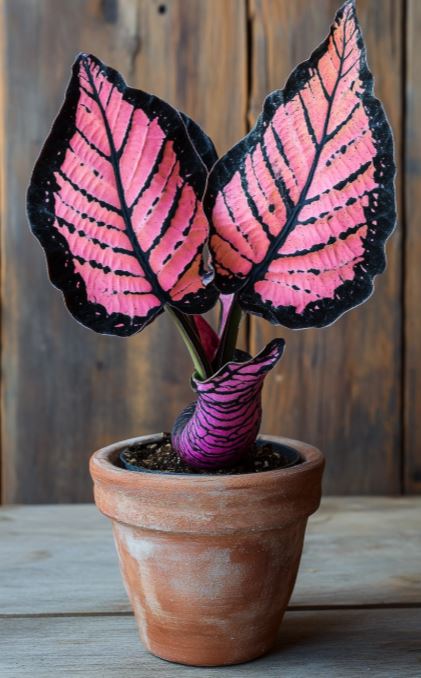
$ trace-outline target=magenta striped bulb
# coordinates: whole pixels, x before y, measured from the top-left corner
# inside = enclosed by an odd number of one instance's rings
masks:
[[[210,470],[235,464],[249,452],[259,432],[262,411],[261,402],[261,393],[265,377],[282,356],[285,343],[283,339],[275,339],[260,353],[254,359],[243,353],[238,354],[245,359],[240,362],[229,362],[221,368],[211,377],[204,381],[193,380],[194,388],[198,396],[196,401],[183,410],[177,419],[172,432],[172,443],[183,460],[191,466]]]

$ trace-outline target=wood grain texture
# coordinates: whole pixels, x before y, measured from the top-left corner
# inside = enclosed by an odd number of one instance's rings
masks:
[[[1,295],[2,276],[1,272],[5,225],[5,210],[4,210],[6,191],[6,169],[4,161],[6,154],[5,119],[5,109],[6,95],[4,87],[5,85],[6,62],[5,45],[5,9],[4,0],[0,0],[0,293]],[[0,441],[0,505],[2,502],[3,470],[1,446]],[[3,390],[5,386],[3,379],[0,382],[0,440],[1,442],[2,419],[2,407],[1,405]],[[0,347],[2,343],[1,335],[2,331],[2,321],[0,312]]]
[[[266,657],[240,666],[215,668],[195,668],[166,663],[147,653],[138,640],[134,619],[126,617],[34,618],[0,620],[0,675],[16,678],[54,678],[58,676],[92,678],[132,678],[138,676],[150,678],[213,678],[217,677],[260,678],[302,678],[307,675],[313,678],[354,678],[359,675],[369,675],[373,678],[388,678],[395,677],[418,678],[421,659],[421,647],[419,631],[421,623],[421,609],[406,610],[366,610],[290,612],[285,616],[274,651]]]
[[[421,311],[421,264],[421,207],[420,203],[421,185],[421,132],[420,128],[421,110],[421,89],[420,85],[421,55],[418,42],[421,34],[421,3],[417,0],[408,0],[408,8],[406,25],[407,37],[406,125],[405,132],[405,209],[406,232],[404,260],[405,264],[404,284],[405,288],[405,369],[404,376],[405,382],[404,401],[405,423],[404,472],[405,491],[409,493],[417,492],[421,494]]]
[[[25,215],[25,193],[32,167],[60,103],[76,52],[89,50],[121,71],[131,84],[153,92],[186,112],[206,128],[222,152],[245,132],[246,102],[246,18],[244,1],[172,0],[168,3],[155,0],[46,0],[4,0],[4,32],[7,37],[3,85],[8,94],[4,112],[7,143],[1,164],[7,169],[2,238],[3,263],[2,270],[3,379],[2,414],[3,502],[70,502],[91,500],[92,492],[86,462],[91,451],[107,443],[138,434],[170,429],[177,413],[193,398],[188,385],[192,368],[178,335],[163,316],[143,333],[127,340],[96,335],[76,323],[65,309],[60,295],[48,283],[42,251],[29,233]],[[232,107],[214,104],[226,92],[232,92]]]
[[[264,401],[263,431],[307,440],[321,448],[327,456],[324,492],[342,494],[394,494],[400,492],[401,436],[401,233],[397,231],[387,245],[388,271],[377,280],[375,294],[363,307],[349,313],[332,326],[322,330],[291,331],[273,327],[259,319],[252,319],[251,341],[254,351],[275,336],[284,336],[287,342],[285,356],[277,369],[267,380]],[[315,3],[308,0],[251,0],[251,35],[252,55],[250,121],[254,121],[267,92],[282,87],[292,67],[307,57],[323,38],[338,6],[337,0],[319,0]],[[401,148],[401,93],[402,3],[395,0],[358,0],[357,7],[368,50],[369,65],[375,74],[377,95],[382,99],[395,134],[396,154],[399,161]]]
[[[293,609],[323,606],[380,605],[421,605],[421,582],[420,573],[421,551],[421,498],[374,498],[325,498],[318,512],[309,521],[298,579],[291,603]],[[0,510],[0,602],[0,614],[130,613],[130,608],[121,580],[109,522],[91,505],[72,506],[5,507]]]

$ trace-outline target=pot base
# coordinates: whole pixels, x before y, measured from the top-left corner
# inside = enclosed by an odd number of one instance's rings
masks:
[[[301,520],[281,530],[270,530],[254,533],[242,532],[214,535],[171,534],[144,530],[115,522],[113,531],[123,576],[139,626],[141,638],[151,652],[168,660],[190,665],[214,666],[240,663],[267,652],[273,643],[294,584],[303,542],[306,520]]]
[[[196,662],[192,661],[180,661],[178,652],[173,656],[165,650],[161,648],[155,648],[147,647],[141,635],[140,634],[140,639],[150,653],[158,658],[170,663],[201,668],[207,667],[212,668],[244,664],[258,659],[269,653],[273,648],[276,642],[277,634],[275,636],[267,646],[261,651],[251,654],[248,651],[247,655],[242,658],[238,655],[229,659],[227,654],[223,663],[216,663],[211,659],[209,657],[203,656]]]

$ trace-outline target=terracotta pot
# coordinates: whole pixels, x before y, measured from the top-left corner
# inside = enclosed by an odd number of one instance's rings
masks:
[[[227,476],[215,475],[184,475],[127,471],[114,465],[121,449],[131,443],[149,440],[157,436],[146,436],[110,445],[94,453],[89,464],[94,483],[95,500],[99,510],[111,519],[124,582],[136,617],[142,639],[148,650],[166,660],[190,665],[211,666],[241,663],[265,654],[274,643],[281,620],[293,589],[300,559],[307,518],[319,507],[324,459],[317,449],[303,443],[282,438],[263,436],[268,440],[291,446],[299,451],[303,462],[293,467],[260,473]]]

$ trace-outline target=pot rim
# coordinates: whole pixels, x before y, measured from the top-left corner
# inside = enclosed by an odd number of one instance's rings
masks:
[[[185,490],[189,492],[206,488],[211,489],[212,484],[217,488],[223,487],[230,489],[249,487],[256,487],[277,481],[286,482],[290,479],[306,473],[319,466],[324,464],[324,457],[318,448],[301,441],[277,436],[261,434],[258,439],[288,446],[298,451],[302,461],[293,466],[256,473],[246,473],[229,475],[221,474],[203,474],[169,473],[162,472],[150,473],[136,472],[116,466],[115,462],[123,448],[137,443],[157,441],[164,433],[157,433],[121,440],[106,446],[94,452],[90,459],[90,471],[93,478],[114,486],[132,490],[141,489],[147,485],[150,489],[161,488],[163,483],[177,486],[177,490]]]

